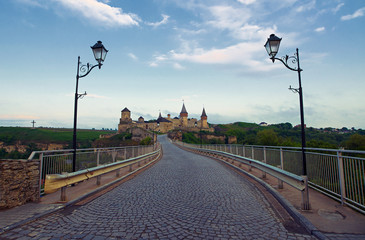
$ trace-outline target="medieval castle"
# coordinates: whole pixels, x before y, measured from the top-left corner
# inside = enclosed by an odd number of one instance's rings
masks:
[[[205,131],[214,132],[214,128],[210,128],[207,122],[207,117],[204,107],[203,109],[200,120],[198,120],[195,118],[188,118],[188,113],[183,102],[182,109],[180,113],[180,118],[176,117],[172,118],[170,114],[167,115],[167,118],[163,118],[160,112],[158,119],[154,121],[145,122],[142,116],[138,118],[138,121],[133,121],[131,118],[131,112],[125,107],[121,112],[121,116],[120,121],[118,125],[118,133],[124,132],[128,129],[136,127],[144,129],[150,131],[155,131],[163,133],[166,133],[172,130],[199,131]]]

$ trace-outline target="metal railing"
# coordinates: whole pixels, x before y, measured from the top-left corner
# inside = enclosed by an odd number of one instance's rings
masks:
[[[328,196],[365,214],[365,151],[358,151],[338,149],[330,149],[306,148],[307,169],[307,173],[310,187]],[[188,146],[198,148],[216,150],[260,161],[261,162],[281,169],[299,176],[302,174],[302,167],[301,148],[291,147],[263,146],[227,144],[222,145],[208,144],[210,145],[188,144],[184,143],[184,146]]]
[[[111,163],[70,173],[60,174],[50,174],[46,176],[44,191],[47,194],[55,192],[61,189],[60,201],[63,202],[67,201],[66,190],[68,186],[88,180],[92,178],[96,178],[96,185],[100,186],[102,176],[114,172],[116,179],[107,185],[113,184],[122,180],[140,170],[147,167],[152,163],[160,159],[162,153],[160,144],[155,151],[132,158]],[[124,168],[129,168],[128,173],[121,176],[121,170]]]
[[[99,148],[77,149],[76,167],[76,171],[78,171],[99,166],[124,160],[150,153],[157,149],[157,144],[153,145],[148,145],[132,146],[109,148]],[[44,195],[44,186],[46,175],[53,174],[60,174],[72,172],[73,149],[66,149],[64,150],[34,151],[29,157],[28,160],[38,158],[41,166],[40,179],[40,194]]]

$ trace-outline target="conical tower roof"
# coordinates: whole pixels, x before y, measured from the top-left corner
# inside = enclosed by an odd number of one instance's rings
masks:
[[[201,117],[207,117],[204,106],[203,109]]]
[[[187,115],[187,113],[184,103],[183,104],[182,109],[180,113],[181,114],[182,113],[186,113]]]
[[[121,111],[124,112],[130,112],[130,110],[126,107]]]

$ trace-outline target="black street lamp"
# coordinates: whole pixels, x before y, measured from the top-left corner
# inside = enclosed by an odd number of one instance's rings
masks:
[[[155,133],[156,129],[161,125],[159,124],[161,123],[157,122],[156,126],[153,130],[152,133],[153,131],[153,145],[155,145]]]
[[[72,171],[75,172],[76,170],[76,158],[77,142],[76,144],[77,136],[77,128],[76,130],[77,124],[77,111],[78,99],[84,97],[86,94],[86,92],[82,94],[78,94],[78,85],[79,79],[84,77],[88,75],[91,71],[93,69],[98,66],[99,70],[103,64],[102,64],[104,61],[108,51],[103,45],[101,41],[97,41],[97,43],[93,46],[91,48],[93,52],[95,59],[98,63],[97,65],[93,65],[88,63],[84,66],[80,61],[80,56],[78,56],[77,72],[76,81],[75,101],[74,112],[74,116],[73,137],[73,164]],[[82,75],[79,75],[81,71]]]
[[[266,49],[268,54],[271,58],[272,61],[278,60],[284,64],[287,68],[298,73],[299,84],[299,88],[296,89],[291,87],[291,85],[289,89],[293,91],[299,93],[300,106],[301,126],[302,149],[302,156],[303,172],[304,177],[307,175],[306,160],[305,150],[306,146],[305,133],[304,116],[303,101],[303,93],[301,83],[301,71],[304,70],[300,68],[299,59],[299,51],[297,47],[296,52],[293,56],[285,56],[280,59],[275,57],[278,52],[280,44],[281,39],[274,35],[276,34],[271,34],[267,41],[265,45],[264,45]],[[298,65],[295,67],[291,67],[288,65],[288,61],[292,63]]]
[[[200,148],[202,148],[202,125],[200,124],[199,134],[200,140]],[[195,122],[195,126],[197,129],[198,124],[199,123]]]

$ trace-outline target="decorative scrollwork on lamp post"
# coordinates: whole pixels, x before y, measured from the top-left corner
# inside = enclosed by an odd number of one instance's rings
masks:
[[[285,67],[289,69],[298,73],[299,84],[299,88],[292,88],[290,85],[289,89],[295,92],[299,93],[300,107],[301,129],[302,146],[301,150],[302,154],[302,169],[303,167],[302,173],[305,186],[306,184],[305,190],[302,191],[302,209],[307,210],[311,209],[309,201],[308,182],[306,161],[306,157],[305,150],[306,146],[305,131],[304,117],[303,98],[303,92],[301,84],[301,71],[304,71],[300,68],[299,55],[299,51],[297,47],[296,52],[292,57],[287,55],[281,58],[277,58],[275,57],[278,52],[280,44],[281,38],[279,38],[272,33],[266,42],[265,47],[273,63],[277,60],[283,63]],[[294,67],[289,66],[289,64],[294,64]]]
[[[101,41],[98,41],[95,45],[90,48],[92,49],[95,59],[98,63],[97,65],[93,65],[89,63],[85,64],[82,64],[80,60],[80,56],[78,56],[77,72],[76,79],[75,103],[74,108],[74,115],[73,136],[73,160],[72,171],[75,172],[76,170],[76,161],[77,141],[77,113],[78,99],[83,97],[88,94],[86,92],[81,94],[78,93],[78,87],[79,79],[84,77],[88,75],[91,71],[93,69],[98,66],[99,70],[103,64],[102,63],[104,62],[106,55],[108,51],[103,45]],[[82,75],[79,75],[81,71]]]
[[[287,55],[280,58],[275,57],[278,52],[280,44],[281,39],[274,35],[276,34],[271,34],[267,41],[265,45],[264,45],[270,58],[274,64],[275,60],[277,60],[283,63],[285,67],[289,69],[298,73],[299,84],[299,88],[292,88],[290,85],[289,89],[295,92],[299,93],[300,107],[301,125],[302,155],[303,175],[306,176],[307,174],[306,159],[305,150],[306,146],[305,133],[304,114],[303,103],[303,94],[301,82],[301,71],[304,71],[300,68],[299,55],[299,51],[297,47],[296,52],[292,57]],[[292,67],[288,64],[293,64],[296,66]]]

